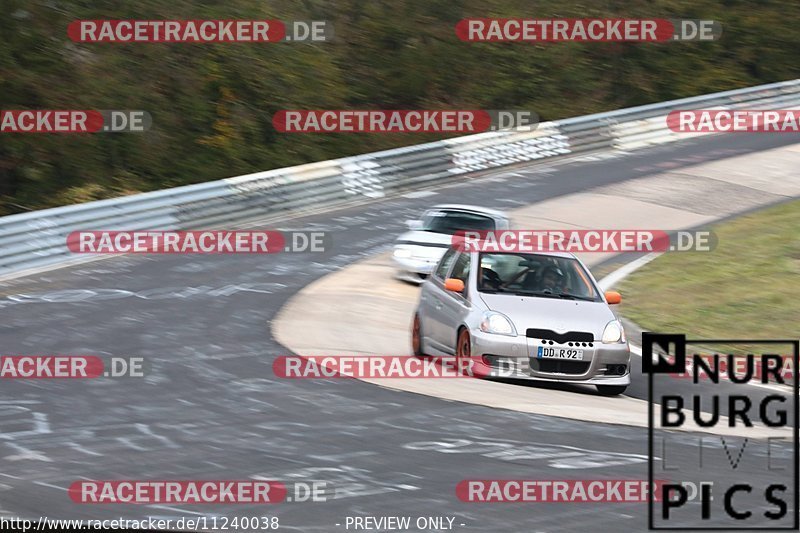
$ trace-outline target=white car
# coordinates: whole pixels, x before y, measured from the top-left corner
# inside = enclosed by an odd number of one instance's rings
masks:
[[[502,211],[467,205],[444,204],[436,206],[425,212],[420,220],[410,220],[406,222],[410,230],[399,236],[395,243],[393,259],[398,268],[398,278],[414,283],[420,283],[428,277],[452,243],[452,237],[457,231],[480,230],[507,230],[510,226],[509,217]]]

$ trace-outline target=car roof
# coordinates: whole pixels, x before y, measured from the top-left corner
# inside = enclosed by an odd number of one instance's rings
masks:
[[[427,210],[429,211],[434,210],[455,210],[488,215],[497,218],[509,219],[508,215],[504,212],[499,210],[478,206],[459,204],[438,204]]]

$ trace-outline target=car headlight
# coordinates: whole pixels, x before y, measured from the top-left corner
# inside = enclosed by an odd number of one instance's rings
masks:
[[[516,331],[513,324],[508,317],[500,313],[490,311],[485,313],[484,313],[482,321],[480,325],[480,330],[486,333],[499,334],[501,335],[516,336]]]
[[[404,248],[396,248],[393,253],[394,257],[399,258],[408,258],[412,257],[412,252],[410,249]]]
[[[606,344],[621,343],[627,342],[626,341],[624,330],[622,324],[617,320],[613,320],[606,325],[602,337],[602,343]]]

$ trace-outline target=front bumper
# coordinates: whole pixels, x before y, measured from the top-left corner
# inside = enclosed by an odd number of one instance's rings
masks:
[[[630,349],[628,343],[614,344],[604,344],[599,341],[592,342],[590,346],[582,347],[583,359],[576,361],[536,357],[538,346],[542,345],[542,340],[521,336],[508,336],[485,333],[479,330],[471,331],[472,343],[471,351],[473,358],[480,365],[486,365],[482,369],[492,376],[522,379],[602,385],[630,385]],[[621,365],[625,365],[624,374],[617,373]],[[555,348],[568,347],[556,344]]]
[[[417,258],[413,257],[409,258],[400,258],[393,256],[393,260],[399,269],[406,272],[423,275],[429,275],[433,272],[439,260],[435,258]]]

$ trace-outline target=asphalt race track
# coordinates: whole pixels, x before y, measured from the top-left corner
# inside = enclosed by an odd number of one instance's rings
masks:
[[[354,380],[279,380],[272,375],[271,360],[288,352],[271,338],[269,323],[291,296],[310,282],[366,256],[385,251],[404,224],[432,202],[424,196],[391,198],[333,212],[290,220],[269,229],[317,229],[333,232],[334,250],[324,254],[119,257],[0,283],[0,345],[5,355],[90,354],[145,357],[147,378],[80,380],[3,380],[0,391],[0,515],[37,519],[45,508],[50,518],[184,517],[197,515],[280,516],[281,529],[293,531],[345,531],[345,517],[394,515],[454,517],[454,531],[637,531],[646,529],[645,504],[479,504],[458,502],[454,486],[463,479],[647,479],[646,432],[639,428],[575,421],[474,406],[391,390]],[[700,138],[628,154],[513,169],[519,175],[499,184],[482,178],[450,187],[435,202],[471,203],[506,209],[654,173],[665,164],[686,166],[791,144],[792,135],[733,135]],[[336,498],[324,503],[284,503],[266,508],[249,506],[81,505],[71,502],[65,488],[80,479],[250,479],[325,480],[336,488]],[[676,436],[676,462],[692,462],[697,439],[686,433]],[[630,394],[643,398],[640,374]],[[748,474],[754,481],[767,474],[756,470]]]

